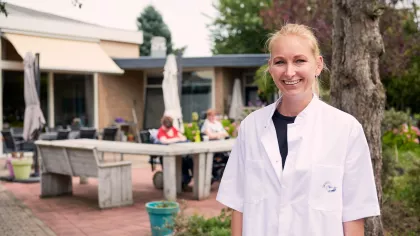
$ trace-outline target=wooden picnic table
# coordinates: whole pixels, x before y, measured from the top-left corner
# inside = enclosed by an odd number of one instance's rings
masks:
[[[194,143],[193,142],[185,143],[179,143],[167,145],[148,144],[88,139],[74,139],[70,140],[61,140],[51,141],[39,140],[34,143],[38,145],[51,145],[59,147],[95,147],[98,152],[105,152],[125,154],[144,155],[163,156],[164,195],[165,199],[170,200],[176,200],[177,193],[182,191],[182,155],[192,155],[194,159],[193,179],[194,177],[193,195],[195,199],[200,200],[207,198],[210,194],[213,158],[214,153],[231,151],[234,143],[235,139],[224,140]]]

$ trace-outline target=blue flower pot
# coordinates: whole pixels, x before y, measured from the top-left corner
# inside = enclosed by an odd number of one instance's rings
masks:
[[[168,236],[173,235],[173,230],[169,226],[173,226],[174,222],[174,218],[179,211],[179,204],[176,202],[154,201],[156,202],[152,202],[146,203],[146,209],[149,215],[151,226],[152,236]]]

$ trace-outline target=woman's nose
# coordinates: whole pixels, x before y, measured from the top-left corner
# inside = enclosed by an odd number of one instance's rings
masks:
[[[292,78],[296,73],[295,67],[291,64],[289,64],[286,66],[286,70],[285,74],[288,78]]]

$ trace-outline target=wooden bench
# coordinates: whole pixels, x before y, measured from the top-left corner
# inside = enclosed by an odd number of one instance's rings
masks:
[[[106,208],[115,207],[133,204],[132,195],[132,187],[131,162],[124,161],[109,163],[100,163],[98,157],[98,153],[95,147],[74,147],[68,146],[61,147],[45,144],[37,144],[38,151],[41,159],[41,197],[48,197],[61,195],[72,194],[72,176],[94,177],[98,178],[98,194],[99,208]]]

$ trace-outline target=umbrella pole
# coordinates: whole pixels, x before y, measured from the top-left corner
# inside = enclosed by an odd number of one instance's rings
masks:
[[[34,70],[36,87],[38,97],[39,101],[41,100],[40,97],[40,78],[41,80],[40,75],[39,60],[40,54],[38,53],[35,54]],[[35,147],[34,151],[33,152],[34,172],[31,176],[34,177],[38,177],[39,175],[39,161],[37,148]],[[39,138],[42,127],[37,132],[35,132],[33,139],[34,143]]]

